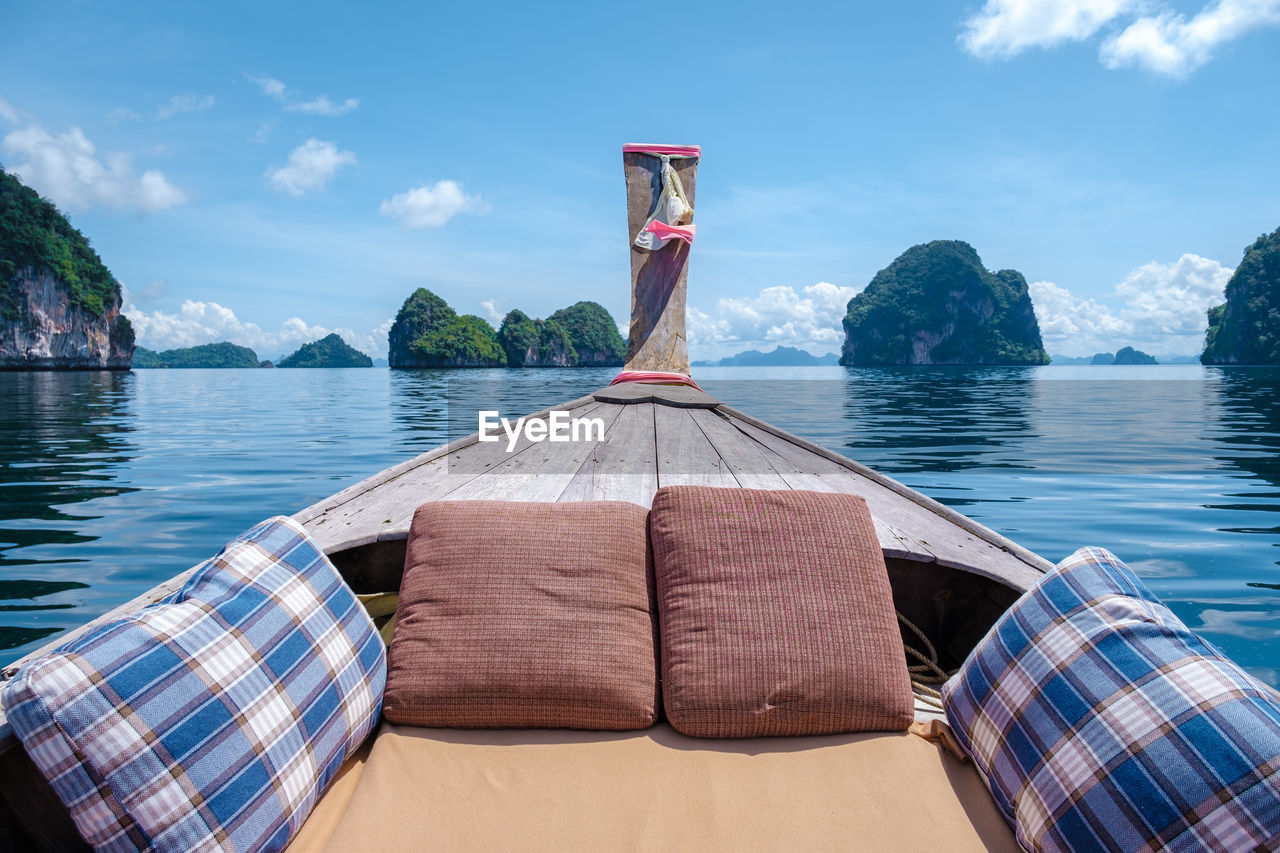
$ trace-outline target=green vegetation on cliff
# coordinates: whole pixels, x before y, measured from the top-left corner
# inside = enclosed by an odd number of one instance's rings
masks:
[[[1203,364],[1280,364],[1280,227],[1274,233],[1262,235],[1245,250],[1243,258],[1225,288],[1226,303],[1209,309],[1204,352],[1200,359]]]
[[[936,241],[911,247],[873,278],[868,286],[850,300],[843,324],[846,336],[840,363],[846,365],[905,365],[960,364],[1040,365],[1048,363],[1025,278],[1015,270],[988,271],[972,246],[960,241]]]
[[[11,284],[20,271],[28,267],[51,270],[69,289],[71,301],[96,316],[102,316],[108,307],[120,299],[120,285],[81,233],[71,225],[58,209],[0,167],[0,316],[11,319],[16,317]]]
[[[612,317],[604,307],[593,301],[582,301],[553,313],[548,317],[547,323],[558,323],[567,333],[573,349],[578,356],[574,364],[578,366],[622,366],[626,353],[626,345]]]
[[[559,366],[574,366],[577,361],[577,355],[569,335],[562,325],[553,319],[544,320],[531,318],[516,308],[506,315],[498,332],[498,341],[504,352],[507,366],[516,367]]]
[[[506,365],[505,355],[498,342],[497,334],[487,322],[473,315],[459,315],[438,296],[426,288],[418,288],[402,305],[389,332],[389,366],[394,368],[443,367],[492,367]]]
[[[486,321],[475,315],[456,315],[413,342],[412,349],[428,362],[428,366],[451,367],[497,367],[506,365],[505,355],[498,342],[496,333]]]
[[[220,342],[156,352],[139,346],[134,351],[132,365],[134,369],[145,368],[257,368],[260,363],[254,350],[227,342]]]
[[[372,367],[372,359],[367,355],[351,347],[336,333],[332,333],[316,341],[304,344],[295,352],[281,360],[275,366],[281,368],[365,368]]]
[[[389,364],[393,368],[444,367],[561,367],[622,365],[626,348],[613,319],[603,307],[593,302],[581,302],[556,312],[545,320],[532,318],[518,309],[508,313],[497,332],[484,320],[474,315],[459,315],[441,298],[425,288],[419,288],[405,300],[389,332]]]

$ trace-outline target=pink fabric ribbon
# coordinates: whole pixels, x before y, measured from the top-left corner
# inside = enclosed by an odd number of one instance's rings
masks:
[[[674,372],[652,371],[624,371],[618,374],[610,384],[610,386],[628,382],[637,382],[655,384],[684,385],[692,387],[700,391],[703,391],[690,376]]]
[[[657,218],[648,223],[644,230],[652,232],[663,240],[668,240],[673,238],[681,240],[688,244],[692,244],[696,234],[696,225],[676,226],[665,224]]]

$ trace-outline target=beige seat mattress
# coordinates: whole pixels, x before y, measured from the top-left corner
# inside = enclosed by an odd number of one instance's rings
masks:
[[[907,733],[739,740],[688,739],[664,724],[639,732],[614,733],[556,730],[458,730],[403,727],[383,724],[344,811],[335,822],[326,817],[327,851],[514,850],[905,850],[909,849],[1016,850],[1016,842],[972,767],[959,763],[932,743]],[[325,842],[313,832],[304,846],[316,850]]]

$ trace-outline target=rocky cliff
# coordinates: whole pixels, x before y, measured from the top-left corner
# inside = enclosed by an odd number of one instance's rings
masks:
[[[131,324],[121,313],[121,301],[119,296],[105,304],[102,313],[94,313],[73,302],[65,282],[50,270],[27,267],[8,280],[5,303],[0,314],[0,369],[129,369],[136,339]]]
[[[134,333],[130,323],[121,313],[121,293],[119,284],[84,238],[53,205],[0,169],[0,369],[129,369],[134,346]]]
[[[622,366],[625,358],[626,345],[613,318],[603,306],[593,301],[581,301],[571,306],[556,311],[549,316],[547,322],[559,324],[565,331],[576,355],[573,366],[591,367],[604,366]]]
[[[1048,364],[1025,278],[1015,270],[988,271],[972,246],[960,241],[935,241],[910,248],[874,277],[865,289],[850,300],[843,323],[846,337],[839,363],[846,365],[931,365],[954,364],[1037,365]]]
[[[1225,288],[1226,303],[1209,309],[1205,349],[1200,359],[1203,364],[1280,364],[1280,228],[1268,235],[1264,234],[1245,250],[1244,256]]]
[[[568,367],[576,364],[578,355],[565,329],[556,321],[531,318],[516,308],[507,314],[498,330],[498,341],[504,352],[507,366],[514,367]]]
[[[438,296],[425,288],[419,288],[404,301],[389,332],[389,364],[391,368],[497,367],[506,365],[505,355],[498,342],[497,334],[487,322],[474,315],[459,315]]]
[[[1112,363],[1116,365],[1155,365],[1159,363],[1156,358],[1140,350],[1136,350],[1132,347],[1126,346],[1116,352]]]

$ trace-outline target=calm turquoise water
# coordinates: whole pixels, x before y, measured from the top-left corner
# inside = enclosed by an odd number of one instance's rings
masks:
[[[964,512],[1056,562],[1085,543],[1108,547],[1132,565],[1183,619],[1268,683],[1280,683],[1280,369],[1070,367],[986,369],[703,368],[696,373],[708,391],[758,417],[852,456]],[[123,373],[0,373],[0,663],[16,659],[63,629],[82,623],[217,551],[223,542],[266,516],[292,512],[446,440],[448,386],[471,378],[501,382],[503,413],[524,413],[581,396],[608,383],[613,370],[478,371],[473,373],[371,370],[184,370]]]

